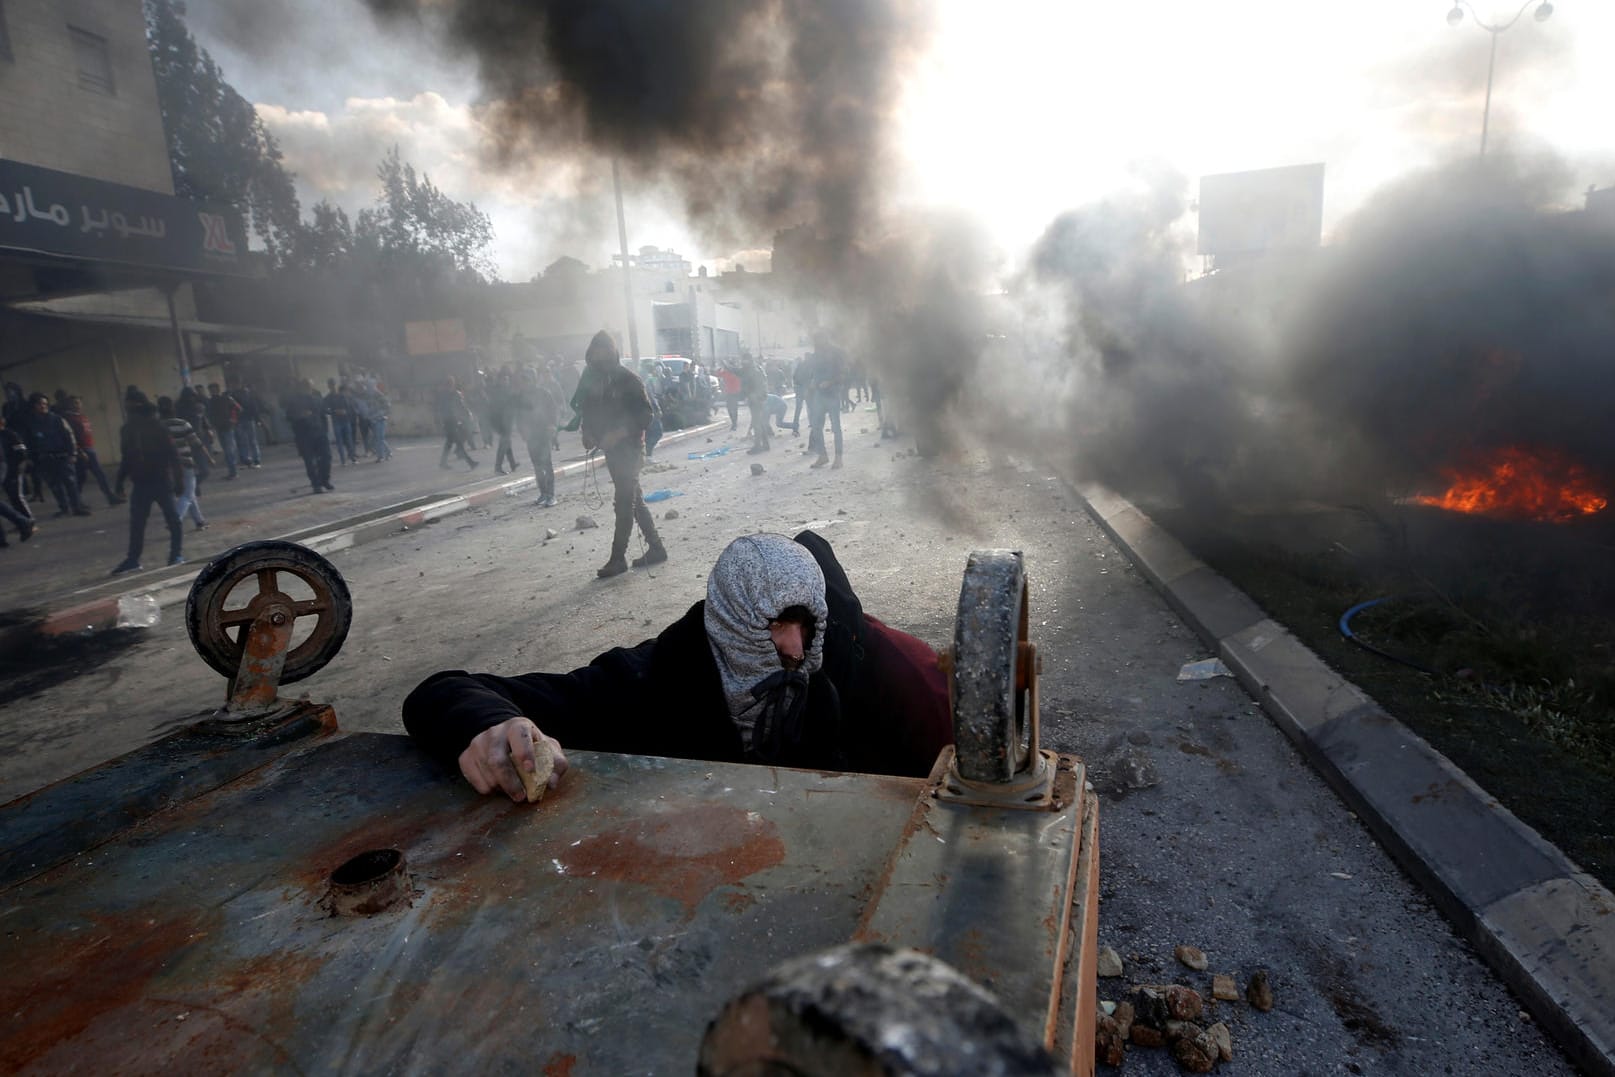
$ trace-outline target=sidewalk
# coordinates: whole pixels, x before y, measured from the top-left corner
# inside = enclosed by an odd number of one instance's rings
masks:
[[[520,468],[507,477],[493,474],[493,449],[472,454],[480,466],[473,470],[452,459],[450,470],[440,468],[441,439],[389,439],[395,455],[385,463],[367,461],[344,467],[332,462],[334,493],[312,494],[301,461],[289,443],[264,448],[262,469],[240,471],[235,481],[224,481],[222,467],[205,483],[201,501],[209,527],[201,533],[185,522],[185,566],[166,567],[168,533],[159,513],[148,522],[143,571],[110,577],[108,572],[124,557],[128,532],[127,507],[108,508],[97,490],[88,497],[93,516],[55,518],[33,505],[42,526],[31,541],[0,552],[0,651],[25,644],[39,632],[49,635],[114,627],[120,596],[154,595],[162,606],[183,601],[195,576],[210,558],[247,541],[272,538],[291,539],[324,553],[394,534],[402,527],[420,524],[507,496],[531,493],[537,486],[523,447],[516,448]],[[656,458],[684,459],[682,444],[697,438],[730,437],[726,420],[664,434]],[[563,433],[555,461],[557,481],[582,472],[588,464],[577,433]],[[555,519],[565,519],[565,489],[557,489],[563,499]]]
[[[1344,679],[1234,586],[1199,560],[1137,508],[1112,491],[1091,485],[1076,487],[1093,518],[1223,661],[1310,763],[1369,827],[1376,837],[1575,1061],[1589,1073],[1615,1077],[1615,896],[1577,868],[1565,855],[1492,798],[1459,768]]]

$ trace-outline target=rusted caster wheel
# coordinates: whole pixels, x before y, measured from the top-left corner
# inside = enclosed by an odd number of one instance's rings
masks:
[[[957,770],[962,777],[977,782],[1007,782],[1031,765],[1036,750],[1032,691],[1035,680],[1035,654],[1028,642],[1027,582],[1022,554],[1015,550],[991,549],[973,551],[967,562],[958,605],[952,667],[952,696]]]
[[[353,604],[345,580],[329,561],[303,546],[288,541],[268,540],[242,544],[211,561],[196,578],[186,602],[186,624],[193,646],[212,669],[233,679],[241,668],[244,644],[249,627],[267,610],[272,618],[286,616],[296,621],[314,617],[313,630],[287,653],[277,681],[288,684],[311,676],[337,655],[350,628]],[[312,598],[292,598],[281,586],[282,574],[297,578],[312,591]]]
[[[1003,1011],[994,997],[945,963],[913,950],[895,950],[880,944],[851,944],[782,963],[764,981],[731,1000],[706,1030],[696,1071],[703,1077],[760,1077],[764,1075],[932,1077],[1047,1077],[1064,1072],[1042,1046]]]

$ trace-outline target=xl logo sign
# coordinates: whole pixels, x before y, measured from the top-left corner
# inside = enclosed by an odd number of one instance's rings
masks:
[[[203,247],[204,252],[211,252],[234,256],[236,252],[236,247],[229,235],[226,218],[222,215],[199,211],[198,215],[204,230]]]

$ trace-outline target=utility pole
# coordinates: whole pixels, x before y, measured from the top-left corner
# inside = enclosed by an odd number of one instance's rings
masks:
[[[618,160],[612,157],[612,171],[615,194],[615,202],[621,252],[624,296],[629,348],[631,353],[630,368],[637,370],[637,364],[640,357],[637,333],[637,321],[634,308],[631,272]]]

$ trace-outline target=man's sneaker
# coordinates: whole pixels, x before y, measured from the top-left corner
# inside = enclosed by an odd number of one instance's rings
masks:
[[[622,555],[611,559],[603,566],[597,570],[597,577],[602,579],[614,577],[625,573],[628,569],[628,565]]]
[[[635,569],[648,567],[668,561],[668,555],[664,546],[657,544],[648,548],[645,554],[633,560],[632,565]]]
[[[177,555],[169,559],[168,564],[171,566],[181,565],[186,563],[186,559],[182,556]]]
[[[831,465],[831,469],[833,470],[842,468],[843,464],[841,455],[838,454]]]
[[[114,494],[109,500],[109,507],[120,505],[126,502],[127,498],[126,497]]]
[[[209,525],[206,522],[196,523],[194,530],[199,532],[207,529]]]
[[[475,469],[480,466],[477,460],[473,459],[468,460],[468,465],[469,469]]]
[[[822,452],[811,466],[811,468],[822,468],[830,464],[830,457]]]
[[[77,516],[86,517],[92,515],[92,511],[87,507],[82,506],[73,510],[73,515]]]
[[[25,521],[20,527],[19,540],[26,543],[33,535],[37,529],[37,525],[30,521]]]
[[[117,575],[129,572],[141,571],[142,567],[139,562],[125,560],[112,570],[111,575]]]

